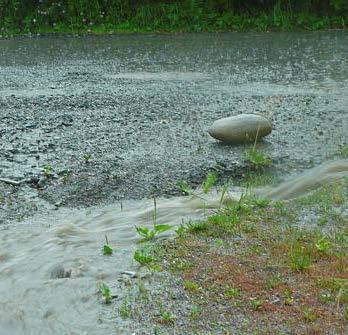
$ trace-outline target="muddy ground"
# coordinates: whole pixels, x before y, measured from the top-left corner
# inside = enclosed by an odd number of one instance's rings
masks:
[[[245,145],[229,146],[221,144],[209,137],[206,131],[209,125],[218,118],[245,113],[262,113],[272,118],[275,130],[258,146],[273,158],[272,174],[279,177],[304,169],[335,157],[340,146],[348,143],[348,34],[344,32],[324,33],[206,34],[95,36],[76,37],[54,36],[0,40],[0,177],[21,182],[17,187],[0,181],[0,221],[20,220],[41,209],[45,210],[61,206],[77,207],[110,203],[124,199],[149,197],[154,193],[167,196],[180,193],[178,182],[185,180],[192,186],[200,184],[209,170],[216,170],[224,180],[241,176],[245,166],[244,159]]]

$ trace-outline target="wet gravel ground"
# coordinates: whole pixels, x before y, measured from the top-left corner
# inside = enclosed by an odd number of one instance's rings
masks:
[[[319,33],[209,34],[143,35],[20,38],[0,41],[0,177],[22,182],[17,187],[0,181],[0,221],[19,219],[36,211],[38,207],[53,208],[60,206],[84,206],[114,202],[123,199],[147,197],[154,193],[158,195],[171,195],[179,193],[178,182],[185,180],[192,186],[199,185],[209,170],[216,170],[225,178],[241,176],[244,166],[243,157],[246,146],[229,146],[221,144],[209,137],[206,131],[209,125],[218,118],[245,113],[261,113],[273,118],[274,130],[259,147],[273,158],[273,173],[279,176],[309,167],[334,157],[340,145],[348,143],[348,35],[345,31]]]

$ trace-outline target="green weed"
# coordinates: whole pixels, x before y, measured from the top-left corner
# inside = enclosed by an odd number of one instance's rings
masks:
[[[185,195],[189,195],[190,193],[189,186],[187,182],[186,181],[182,181],[178,184],[181,194]]]
[[[147,227],[136,227],[136,230],[139,235],[143,238],[143,241],[149,241],[153,240],[156,236],[160,234],[170,230],[173,227],[171,225],[163,224],[154,224],[153,227],[153,229],[151,229]]]
[[[205,180],[202,185],[202,189],[204,193],[208,193],[212,188],[215,184],[217,180],[217,174],[213,172],[209,172],[207,175]]]
[[[137,284],[138,286],[138,298],[141,300],[146,302],[149,301],[149,291],[145,286],[145,285],[143,281],[139,280]]]
[[[290,254],[290,263],[293,270],[300,272],[307,270],[312,264],[312,258],[310,253],[307,247],[295,241],[291,247]]]
[[[198,319],[202,311],[202,308],[201,307],[197,305],[193,305],[191,308],[190,312],[189,317],[191,320],[195,320]]]
[[[185,224],[181,224],[175,231],[175,232],[177,236],[177,237],[182,238],[186,235],[187,231],[187,226]]]
[[[191,233],[200,233],[208,230],[209,226],[208,227],[208,222],[204,221],[199,221],[193,222],[195,221],[189,221],[186,225],[186,230]]]
[[[287,305],[292,305],[294,301],[293,292],[288,288],[284,290],[283,293],[284,304]]]
[[[312,322],[318,319],[318,315],[313,308],[307,307],[303,307],[302,311],[304,320],[309,321],[307,322]]]
[[[48,165],[47,165],[43,167],[43,172],[45,176],[45,177],[49,178],[53,176],[53,170],[52,166]]]
[[[250,305],[254,311],[258,311],[262,309],[263,306],[265,301],[262,299],[251,299],[250,301]]]
[[[89,163],[91,161],[92,157],[91,153],[84,153],[83,156],[83,160],[85,163]]]
[[[270,157],[253,147],[246,151],[245,155],[245,159],[246,161],[253,169],[258,170],[262,170],[268,167],[272,164],[272,159],[271,161]]]
[[[229,299],[235,299],[241,296],[241,292],[239,288],[235,288],[231,287],[233,288],[229,288],[225,291],[224,295]]]
[[[314,243],[317,250],[323,253],[324,253],[328,252],[331,248],[332,247],[332,243],[329,241],[327,237],[323,236],[319,236]]]
[[[104,283],[100,283],[99,285],[99,289],[104,300],[106,304],[109,304],[113,298],[111,294],[111,289]]]
[[[175,320],[174,316],[172,315],[170,311],[163,310],[163,308],[161,308],[160,313],[160,317],[159,322],[163,324],[173,324]]]
[[[268,289],[273,289],[278,287],[283,284],[285,284],[285,280],[281,274],[279,273],[278,273],[271,275],[267,280],[267,285]]]
[[[199,285],[196,283],[192,281],[184,281],[183,285],[185,290],[192,292],[196,292],[199,291]]]
[[[111,255],[113,253],[113,249],[108,245],[104,245],[102,251],[104,255]]]
[[[122,302],[121,306],[119,308],[119,313],[122,318],[125,319],[129,318],[131,315],[132,310],[131,306],[128,295]]]
[[[109,244],[107,236],[105,235],[106,244],[104,245],[102,249],[103,255],[111,255],[113,253],[113,249],[112,248]]]
[[[348,158],[348,145],[343,145],[339,150],[339,152],[338,152],[340,156],[344,158]]]
[[[155,260],[155,259],[150,253],[145,250],[136,250],[134,253],[134,260],[138,262],[141,266],[148,266],[154,262]]]

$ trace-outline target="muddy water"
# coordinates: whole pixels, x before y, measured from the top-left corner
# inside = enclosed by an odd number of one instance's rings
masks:
[[[127,333],[121,320],[116,317],[114,308],[103,304],[97,291],[97,284],[100,280],[109,284],[114,294],[123,295],[117,280],[122,271],[138,269],[132,260],[133,250],[136,246],[137,238],[134,225],[151,225],[153,214],[153,205],[151,201],[127,201],[122,204],[102,208],[92,208],[83,211],[62,210],[48,219],[35,218],[28,222],[1,228],[0,267],[0,335],[59,334],[96,334]],[[211,207],[215,207],[215,201],[212,197],[205,202],[198,197],[190,198],[160,199],[157,213],[157,222],[177,225],[187,218],[197,219],[203,216]],[[113,255],[108,257],[102,255],[101,248],[104,243],[104,235],[107,235],[110,243],[114,249]]]
[[[90,208],[86,210],[61,209],[49,218],[36,217],[27,222],[1,227],[0,266],[0,335],[79,334],[127,334],[127,325],[117,314],[117,307],[123,296],[122,286],[117,280],[123,271],[136,271],[140,270],[131,258],[138,239],[135,233],[134,225],[151,225],[154,212],[152,200],[125,201],[121,208],[120,204],[101,208]],[[219,205],[220,195],[215,192],[209,195],[163,199],[157,199],[157,222],[177,225],[188,219],[200,219]],[[322,183],[348,176],[348,159],[325,164],[297,177],[271,190],[260,190],[259,194],[271,196],[278,199],[300,196],[317,187]],[[118,295],[112,306],[103,304],[98,292],[96,284],[101,281],[106,282],[112,289],[113,294]],[[114,249],[112,256],[103,256],[101,252],[105,233]],[[239,199],[242,190],[234,189],[229,191],[229,197]]]

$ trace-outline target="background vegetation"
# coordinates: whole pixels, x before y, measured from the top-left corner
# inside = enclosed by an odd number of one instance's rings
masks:
[[[137,31],[209,31],[232,30],[239,31],[250,30],[265,31],[273,29],[282,30],[302,29],[311,30],[334,28],[345,28],[345,23],[348,16],[348,0],[205,0],[163,0],[159,1],[151,0],[31,0],[0,0],[0,34],[5,35],[22,33],[51,32],[90,32]]]

